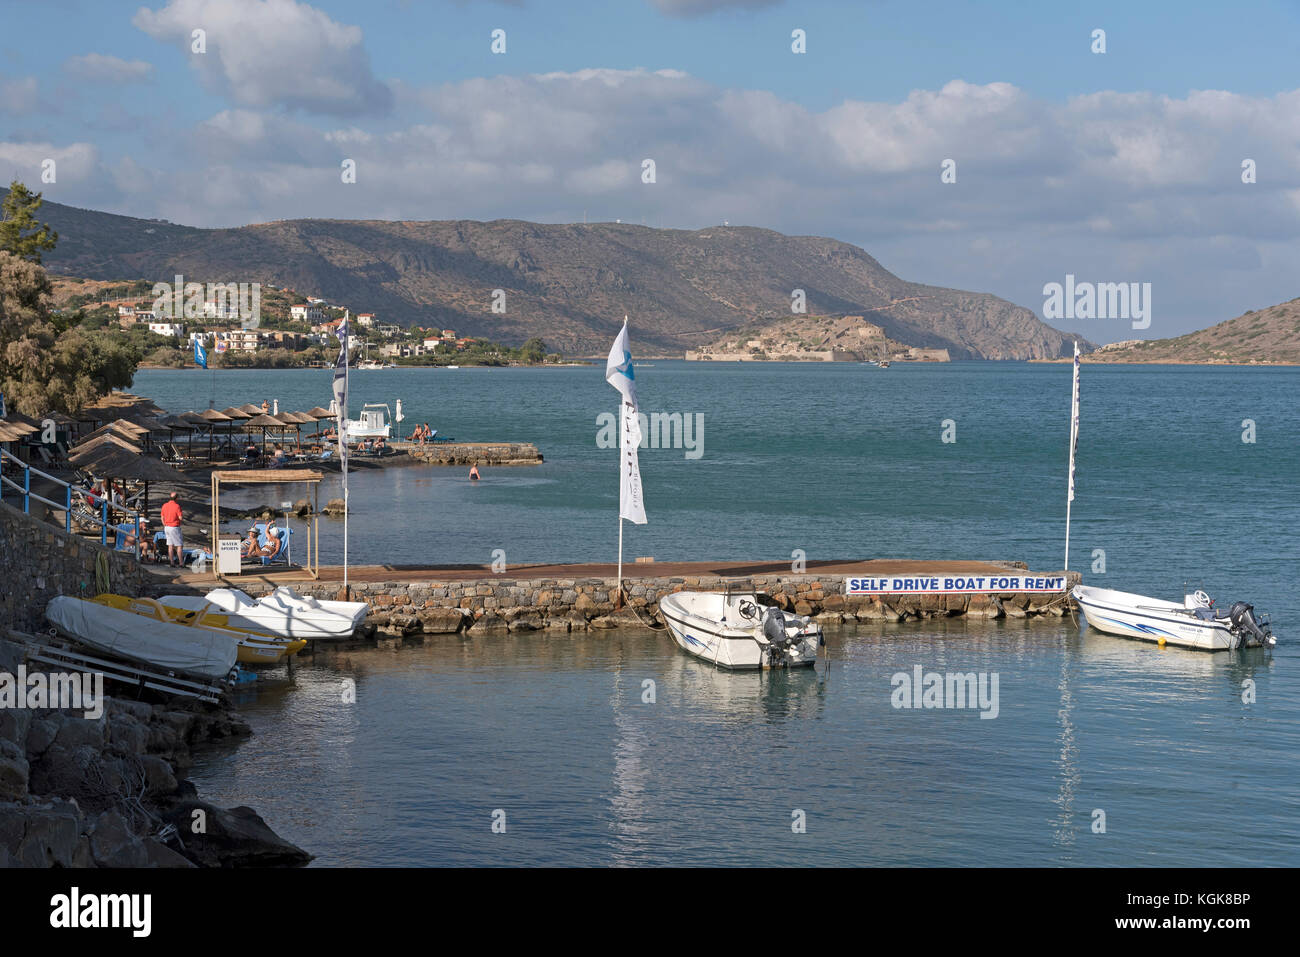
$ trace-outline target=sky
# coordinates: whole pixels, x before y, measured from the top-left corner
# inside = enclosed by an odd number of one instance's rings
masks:
[[[58,203],[215,228],[293,218],[611,220],[690,230],[722,223],[833,237],[860,246],[904,279],[997,294],[1043,315],[1050,283],[1150,283],[1150,325],[1137,330],[1129,317],[1047,319],[1096,342],[1177,335],[1300,295],[1300,0],[1204,2],[794,2],[790,0],[383,0],[309,3],[296,0],[6,0],[0,54],[0,178],[19,179]]]

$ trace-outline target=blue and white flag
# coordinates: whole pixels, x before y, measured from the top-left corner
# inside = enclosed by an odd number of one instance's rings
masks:
[[[207,369],[207,355],[199,338],[193,339],[194,349],[194,362],[197,367]]]
[[[349,332],[349,313],[345,311],[345,316],[340,322],[337,332],[340,345],[340,350],[336,362],[333,383],[333,392],[337,426],[339,455],[342,466],[346,469],[347,451],[346,433],[348,388]]]
[[[607,360],[606,379],[622,396],[620,420],[620,517],[636,524],[647,524],[647,518],[645,513],[639,472],[638,449],[642,439],[634,378],[634,370],[628,343],[627,316],[625,322],[611,349]]]

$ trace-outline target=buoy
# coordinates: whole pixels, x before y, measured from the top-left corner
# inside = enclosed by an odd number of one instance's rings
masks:
[[[1166,644],[1166,638],[1161,635],[1158,639],[1158,647],[1164,648]]]

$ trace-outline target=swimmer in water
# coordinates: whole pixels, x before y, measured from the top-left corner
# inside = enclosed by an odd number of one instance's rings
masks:
[[[471,470],[469,474],[469,479],[472,481],[477,481],[480,479],[480,475],[476,464],[471,466]]]

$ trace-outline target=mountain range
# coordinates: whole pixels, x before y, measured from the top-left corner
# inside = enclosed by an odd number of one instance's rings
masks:
[[[1074,337],[1046,325],[1031,311],[990,294],[912,283],[893,275],[863,249],[830,238],[786,235],[762,228],[720,226],[691,231],[612,223],[550,225],[519,221],[363,221],[300,219],[212,230],[77,208],[46,201],[38,214],[61,234],[57,248],[44,255],[50,272],[87,278],[171,280],[180,273],[190,282],[268,282],[376,315],[381,322],[442,328],[514,344],[538,335],[550,349],[571,354],[602,354],[628,314],[640,352],[680,353],[746,324],[789,315],[799,289],[808,315],[865,315],[893,340],[913,346],[949,349],[952,358],[1020,359],[1057,357],[1071,353]]]

